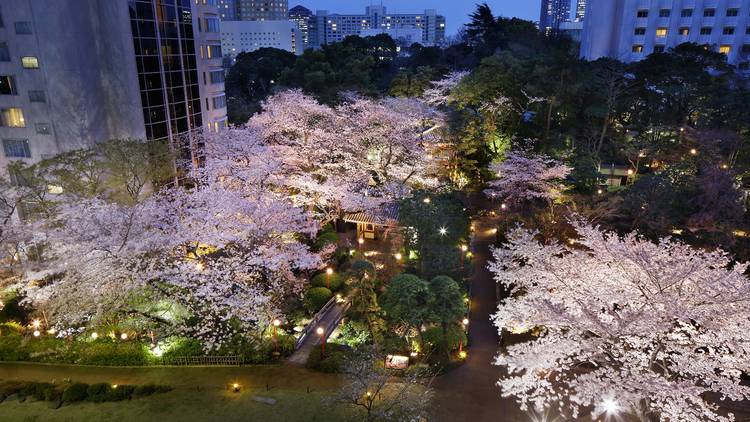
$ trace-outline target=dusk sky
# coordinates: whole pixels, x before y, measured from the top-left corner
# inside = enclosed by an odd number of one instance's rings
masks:
[[[417,13],[427,9],[437,9],[440,14],[446,16],[448,29],[447,34],[454,35],[460,27],[468,21],[468,15],[474,11],[477,3],[485,2],[480,0],[475,1],[471,0],[383,0],[383,4],[387,7],[388,13]],[[535,21],[539,20],[540,0],[486,0],[487,4],[491,7],[495,14],[510,17],[514,16]],[[319,9],[328,10],[332,13],[364,13],[364,8],[372,3],[379,4],[381,0],[289,0],[289,7],[300,4],[310,9],[314,12]]]

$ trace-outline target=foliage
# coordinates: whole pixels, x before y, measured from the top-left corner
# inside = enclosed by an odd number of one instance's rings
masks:
[[[71,403],[80,402],[86,400],[88,394],[88,390],[89,386],[83,383],[73,383],[66,388],[63,393],[62,398],[63,402],[67,403]]]
[[[314,347],[310,353],[306,364],[306,368],[315,370],[326,373],[338,373],[342,371],[347,360],[353,350],[349,345],[334,343],[326,343],[324,355],[319,347]]]
[[[333,296],[332,291],[325,287],[313,287],[306,292],[305,299],[305,306],[309,312],[314,314],[320,310]]]
[[[355,349],[371,342],[372,340],[368,329],[366,325],[358,321],[348,319],[341,324],[337,329],[339,333],[338,337],[330,341],[333,343],[343,344]]]
[[[510,328],[516,330],[543,327],[541,337],[534,341],[510,346],[496,359],[496,364],[505,366],[510,373],[499,382],[505,396],[516,396],[524,408],[533,405],[539,408],[559,402],[570,409],[575,418],[582,408],[595,408],[594,417],[613,406],[646,417],[650,414],[663,419],[693,421],[727,421],[731,419],[718,412],[716,403],[706,398],[713,393],[733,401],[747,400],[750,395],[750,389],[740,383],[740,375],[748,372],[747,332],[736,329],[749,317],[750,285],[745,274],[749,264],[734,261],[722,251],[703,251],[668,238],[652,243],[631,233],[622,238],[579,222],[572,222],[579,237],[574,245],[552,241],[542,245],[535,239],[536,233],[519,228],[510,233],[508,244],[493,251],[495,262],[489,266],[498,282],[512,292],[501,304],[493,319],[499,330]]]
[[[419,331],[422,325],[433,319],[433,317],[431,305],[434,303],[435,299],[428,283],[416,276],[409,274],[401,274],[394,277],[388,285],[388,288],[381,298],[380,303],[388,319],[392,323],[404,323],[410,328]]]
[[[327,288],[330,284],[330,290],[334,292],[340,290],[344,282],[344,276],[338,272],[328,275],[325,271],[315,275],[310,282],[313,287],[323,287]]]

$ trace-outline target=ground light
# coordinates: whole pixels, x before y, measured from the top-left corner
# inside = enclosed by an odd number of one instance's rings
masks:
[[[128,336],[127,333],[122,333],[120,336],[121,339],[123,340],[127,340]]]
[[[97,332],[94,332],[91,334],[91,338],[95,340],[98,338],[98,334]]]
[[[33,336],[35,337],[39,337],[40,335],[40,331],[36,330],[33,332]]]
[[[241,387],[238,383],[233,383],[231,386],[233,391],[236,393],[238,393],[240,391]]]
[[[462,350],[462,351],[459,352],[459,357],[462,359],[466,359],[468,354],[467,353],[467,352]]]

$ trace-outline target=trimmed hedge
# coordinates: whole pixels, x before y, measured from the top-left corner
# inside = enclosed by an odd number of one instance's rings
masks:
[[[16,393],[20,399],[31,398],[40,401],[71,403],[87,401],[96,403],[121,401],[136,398],[145,397],[155,394],[170,392],[172,388],[168,386],[150,384],[141,386],[120,385],[116,386],[106,383],[87,384],[83,383],[74,383],[66,385],[58,385],[49,383],[12,381],[0,384],[0,402]]]
[[[304,301],[305,306],[307,310],[311,313],[316,313],[333,297],[333,293],[328,289],[324,287],[314,287],[307,291]]]
[[[321,356],[321,348],[317,347],[313,348],[306,363],[306,368],[327,373],[337,373],[342,371],[349,355],[353,352],[352,348],[345,345],[333,343],[327,343],[325,349],[325,356]]]
[[[342,276],[338,272],[334,272],[334,273],[330,275],[330,290],[334,292],[338,291],[341,287],[344,281]],[[324,271],[314,276],[311,281],[311,285],[314,287],[322,287],[327,288],[328,282],[327,276],[329,277]]]

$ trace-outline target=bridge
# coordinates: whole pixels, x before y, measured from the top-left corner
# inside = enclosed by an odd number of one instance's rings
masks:
[[[313,318],[303,331],[297,341],[295,347],[295,351],[289,358],[287,362],[291,364],[303,366],[306,364],[310,353],[314,347],[320,345],[322,338],[317,333],[317,329],[321,326],[324,330],[323,336],[327,340],[338,325],[351,305],[349,301],[345,299],[340,299],[335,295]]]

